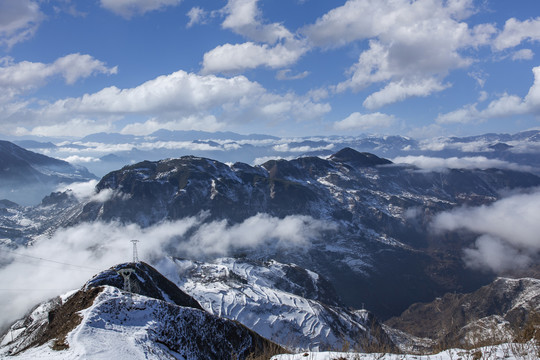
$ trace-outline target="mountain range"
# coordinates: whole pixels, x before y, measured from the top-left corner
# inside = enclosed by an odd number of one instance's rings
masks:
[[[29,151],[7,141],[0,141],[0,199],[8,199],[23,205],[33,205],[36,198],[40,199],[49,194],[57,187],[61,184],[67,184],[75,182],[84,182],[97,178],[85,168],[81,166],[75,166],[65,161],[56,159],[37,153]]]
[[[501,340],[508,339],[511,329],[525,326],[531,312],[540,309],[537,279],[498,278],[496,272],[477,269],[465,260],[464,251],[478,246],[479,233],[466,227],[443,231],[433,228],[438,216],[468,209],[489,209],[510,195],[533,193],[540,184],[540,176],[527,168],[426,168],[391,160],[345,146],[331,154],[264,161],[261,165],[222,162],[196,155],[130,164],[103,176],[90,195],[83,197],[71,190],[50,193],[36,206],[21,206],[7,199],[0,202],[0,242],[11,251],[47,242],[57,234],[87,224],[110,224],[127,229],[136,226],[149,234],[168,231],[166,242],[150,236],[140,240],[163,250],[149,261],[174,284],[174,288],[191,299],[187,307],[200,310],[212,318],[234,320],[277,344],[296,350],[318,350],[342,348],[351,343],[366,344],[373,341],[390,349],[433,349],[441,343],[469,346],[487,333],[477,330],[497,326],[503,330]],[[97,321],[114,322],[123,317],[129,322],[135,322],[139,333],[161,334],[168,318],[186,312],[154,301],[170,302],[174,297],[160,285],[149,291],[148,268],[144,265],[134,300],[141,307],[152,308],[152,315],[128,313],[121,309],[112,317],[100,318],[112,301],[116,309],[129,300],[119,290],[123,284],[115,268],[92,279],[81,291],[104,286],[103,292],[77,295]],[[46,319],[42,309],[19,323],[7,334],[19,334],[16,347],[5,346],[2,351],[45,351],[52,338],[39,343],[23,331],[47,332],[53,319]],[[462,143],[490,142],[494,152],[503,152],[516,147],[517,136],[533,144],[536,132],[507,138],[498,135],[458,140]],[[181,348],[160,336],[149,335],[127,351],[137,354],[139,345],[164,354],[200,351]],[[537,254],[531,253],[528,265],[518,271],[524,277],[538,275]],[[69,295],[39,306],[48,314],[66,301]],[[13,144],[8,146],[10,153],[28,155]],[[78,334],[94,334],[94,330],[78,328]],[[46,161],[42,157],[32,162],[21,156],[28,165]],[[68,329],[73,342],[83,338]],[[119,332],[138,338],[120,325]],[[180,336],[167,327],[171,339]],[[104,250],[95,247],[96,257]],[[507,271],[504,275],[511,276],[519,273]],[[68,350],[66,359],[75,354]]]

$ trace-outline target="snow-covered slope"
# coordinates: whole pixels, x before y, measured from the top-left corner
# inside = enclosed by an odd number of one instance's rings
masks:
[[[346,344],[360,344],[365,340],[385,343],[390,349],[393,345],[371,313],[365,310],[351,311],[343,307],[327,305],[324,300],[332,301],[335,297],[329,296],[326,282],[317,274],[294,265],[281,264],[275,261],[258,262],[245,259],[222,258],[208,263],[177,259],[169,261],[177,265],[161,263],[161,267],[168,270],[167,276],[172,279],[187,293],[194,297],[210,313],[238,321],[263,336],[290,349],[311,350],[342,348]]]
[[[471,349],[450,349],[437,353],[421,355],[402,353],[397,354],[381,352],[370,353],[344,352],[333,351],[329,352],[304,352],[296,354],[286,354],[273,356],[270,360],[419,360],[443,360],[466,359],[507,360],[536,360],[540,358],[540,345],[532,342],[527,343],[504,343],[499,345],[482,347]]]
[[[283,263],[293,263],[324,275],[332,284],[347,306],[361,308],[362,304],[382,318],[399,314],[414,302],[427,301],[451,291],[471,291],[493,279],[489,276],[467,268],[462,260],[460,250],[473,244],[477,237],[460,234],[458,241],[443,241],[427,229],[434,215],[458,206],[488,204],[500,198],[501,190],[539,186],[540,178],[532,174],[507,170],[462,170],[426,171],[410,166],[399,166],[377,156],[348,149],[343,149],[328,158],[306,157],[293,160],[271,160],[258,167],[240,163],[228,165],[214,160],[190,156],[153,162],[148,161],[128,166],[104,176],[97,186],[99,192],[116,194],[105,201],[87,203],[75,221],[117,221],[123,223],[136,223],[144,227],[163,222],[206,214],[206,221],[224,221],[234,226],[262,213],[280,220],[289,216],[303,216],[333,224],[333,231],[327,231],[316,239],[309,239],[310,245],[302,254],[296,251],[278,251],[269,247],[260,247],[247,256],[272,258]],[[190,255],[179,252],[171,255],[185,257]]]
[[[269,347],[277,347],[240,324],[211,314],[203,310],[195,308],[198,304],[184,294],[179,301],[178,295],[183,293],[145,264],[123,264],[100,274],[79,290],[39,305],[28,316],[12,325],[3,338],[0,357],[12,355],[14,359],[142,359],[243,359],[252,354],[259,354]],[[101,284],[115,282],[119,276],[116,271],[133,269],[131,288],[141,292],[154,292],[167,300],[126,292],[114,286]],[[187,301],[195,307],[176,305]]]
[[[429,303],[414,304],[400,316],[391,319],[386,322],[388,326],[411,333],[416,336],[430,338],[436,342],[459,346],[473,346],[479,343],[495,343],[503,341],[509,341],[522,335],[520,333],[540,312],[540,280],[531,278],[514,279],[504,278],[498,278],[494,282],[468,294],[456,294],[450,293]]]

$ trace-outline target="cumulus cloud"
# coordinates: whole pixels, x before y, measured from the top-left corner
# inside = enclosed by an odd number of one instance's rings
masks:
[[[477,103],[467,105],[460,109],[455,110],[449,113],[441,114],[437,117],[436,122],[441,124],[446,123],[468,123],[478,121],[484,121],[491,118],[511,117],[516,115],[535,114],[540,114],[540,67],[535,67],[532,69],[534,76],[534,83],[530,88],[526,96],[522,98],[516,95],[506,94],[491,102],[482,110],[477,110]]]
[[[428,0],[410,1],[348,0],[345,4],[330,11],[321,17],[312,25],[305,27],[302,31],[313,45],[323,47],[339,47],[355,41],[369,40],[369,48],[361,53],[357,63],[348,70],[349,78],[335,86],[338,92],[348,90],[359,91],[374,83],[389,82],[385,88],[367,99],[365,105],[375,108],[413,96],[426,96],[446,88],[448,84],[442,84],[442,80],[450,70],[466,67],[473,63],[473,59],[465,55],[466,50],[488,44],[496,30],[494,26],[489,24],[482,24],[472,27],[462,21],[474,12],[473,2],[469,0],[455,1],[436,1]]]
[[[477,207],[463,207],[439,214],[434,220],[433,225],[434,229],[441,231],[454,231],[462,229],[470,231],[479,235],[473,247],[465,250],[464,259],[469,266],[497,272],[524,267],[533,261],[538,255],[540,251],[540,241],[538,237],[540,230],[540,223],[537,218],[540,211],[540,188],[528,193],[514,194],[488,205]]]
[[[277,23],[266,24],[262,19],[262,14],[257,5],[258,0],[228,0],[227,6],[221,11],[227,15],[222,24],[223,28],[231,30],[238,34],[255,41],[272,44],[283,39],[291,39],[295,36],[281,24]]]
[[[262,66],[274,69],[288,66],[294,63],[309,50],[305,41],[298,38],[281,24],[277,23],[268,24],[263,21],[261,12],[257,5],[258,0],[229,0],[226,6],[221,10],[226,16],[222,24],[223,28],[228,29],[247,38],[251,41],[239,44],[232,44],[228,43],[217,47],[204,54],[202,72],[203,74],[214,73],[237,73]]]
[[[169,6],[177,6],[182,0],[100,0],[101,6],[106,9],[116,14],[128,19],[136,15],[141,15],[148,12],[162,9]]]
[[[490,168],[509,169],[519,171],[529,171],[533,170],[530,166],[520,165],[497,159],[489,159],[483,156],[465,157],[456,157],[444,158],[424,156],[402,156],[392,159],[393,162],[399,164],[411,164],[420,168],[433,170],[444,169],[486,169]]]
[[[15,1],[0,1],[0,45],[4,45],[9,48],[18,43],[26,40],[32,37],[35,33],[40,24],[44,20],[44,15],[41,11],[37,1],[27,0],[19,0]]]
[[[92,275],[119,263],[131,261],[131,238],[140,240],[138,247],[140,259],[151,263],[156,262],[167,256],[177,256],[195,258],[227,255],[232,252],[256,249],[307,248],[312,240],[318,238],[321,231],[335,229],[332,225],[304,216],[291,216],[281,219],[262,214],[256,215],[236,225],[231,225],[223,221],[205,222],[206,214],[201,215],[171,222],[166,222],[146,228],[133,224],[104,223],[100,222],[79,224],[73,227],[58,230],[49,237],[44,236],[35,240],[31,246],[18,248],[15,252],[0,251],[2,264],[7,264],[0,269],[3,291],[12,291],[9,296],[0,297],[0,305],[3,310],[0,316],[0,327],[21,316],[36,303],[83,285]]]
[[[9,58],[0,59],[0,79],[0,88],[4,94],[0,97],[6,97],[10,98],[41,86],[50,78],[54,76],[62,76],[67,84],[73,84],[79,79],[88,77],[97,74],[117,74],[117,67],[107,67],[104,62],[98,60],[87,54],[73,53],[57,59],[55,62],[48,64],[37,62],[24,61],[16,63]]]
[[[300,121],[317,118],[331,110],[328,104],[314,102],[307,97],[289,93],[282,95],[270,93],[259,84],[241,76],[226,78],[213,75],[200,75],[181,71],[157,77],[133,88],[122,89],[112,86],[91,94],[86,94],[80,97],[62,99],[50,104],[32,107],[22,106],[12,112],[0,114],[6,120],[17,118],[17,122],[6,124],[4,131],[12,134],[61,135],[66,127],[73,126],[72,130],[63,132],[76,136],[103,131],[108,132],[115,131],[115,123],[129,116],[150,117],[148,121],[128,126],[124,124],[123,133],[143,134],[156,128],[158,122],[172,129],[179,129],[182,124],[188,129],[202,129],[204,125],[214,129],[220,129],[225,123],[250,121],[254,119],[265,121],[280,121],[288,119]],[[219,114],[219,120],[214,114]]]
[[[434,78],[428,78],[426,79],[416,79],[412,80],[408,79],[402,79],[398,81],[389,83],[382,89],[368,96],[363,103],[364,107],[371,110],[379,108],[386,105],[405,100],[406,98],[414,96],[417,97],[425,97],[431,95],[432,93],[441,91],[449,87],[449,84],[441,84],[440,81]]]
[[[524,41],[540,41],[540,17],[537,18],[520,21],[514,18],[511,18],[506,21],[503,31],[497,36],[493,43],[494,49],[500,51],[509,48],[515,47],[519,45]]]
[[[273,69],[288,66],[295,63],[307,50],[299,41],[290,41],[285,43],[280,43],[274,46],[266,44],[256,44],[252,42],[248,42],[240,44],[227,44],[221,45],[204,54],[202,72],[203,74],[223,72],[224,73],[234,73],[256,68],[261,66],[265,66]]]
[[[354,112],[344,119],[335,123],[334,124],[334,129],[342,131],[351,130],[360,130],[362,131],[375,128],[386,128],[392,126],[395,122],[394,116],[376,112],[378,113],[362,114],[358,112]]]

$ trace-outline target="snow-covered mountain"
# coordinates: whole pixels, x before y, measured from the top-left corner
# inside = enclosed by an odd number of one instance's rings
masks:
[[[263,336],[290,349],[309,350],[318,350],[343,348],[348,344],[360,344],[368,342],[384,343],[390,349],[396,349],[376,319],[366,310],[352,311],[334,304],[335,298],[331,285],[317,274],[295,265],[282,264],[275,261],[256,261],[245,259],[222,258],[208,263],[181,259],[168,260],[176,266],[161,264],[165,269],[169,269],[167,276],[175,282],[179,287],[199,301],[202,307],[209,312],[218,316],[236,320]]]
[[[271,348],[278,351],[278,346],[261,337],[241,324],[211,314],[201,309],[198,303],[145,263],[127,263],[98,274],[80,289],[38,305],[24,318],[14,323],[3,337],[0,349],[0,358],[9,355],[14,359],[73,359],[77,358],[92,359],[194,359],[244,359],[249,356],[257,356]],[[125,281],[131,292],[125,291]],[[122,270],[130,275],[121,276]]]
[[[76,166],[72,165],[67,162],[26,150],[12,143],[5,141],[0,141],[0,199],[7,199],[22,205],[26,205],[38,203],[40,199],[49,194],[60,184],[65,184],[88,181],[97,178],[85,168],[81,166]]]
[[[7,201],[1,202],[0,215],[2,242],[13,247],[37,243],[44,244],[64,227],[76,227],[84,223],[113,224],[127,228],[133,224],[142,229],[159,229],[160,224],[171,227],[178,226],[178,221],[192,219],[192,227],[183,232],[172,232],[168,241],[157,244],[167,252],[165,259],[153,259],[160,269],[186,293],[194,297],[208,313],[238,321],[272,340],[296,349],[323,349],[374,338],[379,342],[400,345],[400,336],[405,340],[413,338],[380,325],[367,311],[353,309],[368,309],[382,320],[398,315],[413,303],[430,301],[447,293],[472,291],[493,280],[493,274],[480,272],[465,266],[460,251],[474,243],[476,235],[463,231],[442,235],[428,231],[433,218],[442,212],[464,205],[472,206],[490,204],[500,199],[503,192],[538,187],[540,177],[526,172],[498,169],[442,169],[429,171],[410,165],[400,165],[374,155],[345,148],[326,158],[306,157],[290,160],[270,160],[258,167],[243,163],[225,164],[215,160],[191,156],[130,165],[106,175],[98,184],[94,196],[85,200],[78,199],[71,192],[53,193],[35,207],[21,207]],[[113,272],[93,280],[106,279],[101,285],[121,287],[121,279]],[[170,296],[154,291],[140,296],[169,300]],[[210,239],[201,242],[202,233]],[[262,235],[264,242],[253,241]],[[144,241],[150,243],[156,239],[150,237]]]
[[[100,176],[126,165],[147,160],[156,160],[191,155],[215,159],[221,162],[235,162],[239,161],[251,164],[260,164],[269,159],[278,158],[292,159],[301,156],[328,156],[345,147],[349,147],[362,152],[369,152],[391,159],[397,158],[412,161],[416,157],[427,157],[441,160],[450,158],[473,159],[489,164],[492,159],[498,166],[525,167],[540,175],[540,130],[534,130],[513,134],[489,134],[467,137],[439,137],[420,140],[403,136],[384,136],[370,135],[348,136],[316,136],[297,138],[278,138],[273,136],[252,134],[242,135],[229,132],[175,131],[160,130],[148,136],[136,136],[121,134],[94,134],[72,142],[56,139],[42,139],[50,142],[18,141],[20,145],[51,156],[70,160],[88,167],[92,172]]]
[[[475,238],[464,233],[454,241],[443,242],[427,228],[435,214],[460,206],[488,204],[500,198],[502,190],[540,186],[540,178],[530,173],[498,169],[476,170],[451,169],[427,171],[408,165],[396,165],[374,155],[346,148],[327,158],[307,157],[290,160],[271,160],[258,167],[236,162],[230,166],[211,159],[189,157],[134,164],[105,175],[96,187],[98,192],[110,194],[105,201],[87,203],[72,223],[91,221],[117,221],[121,223],[136,223],[144,227],[162,222],[205,214],[205,221],[225,221],[231,224],[241,223],[261,213],[281,219],[291,216],[304,216],[303,221],[322,221],[329,225],[310,240],[310,244],[301,251],[282,251],[273,247],[259,247],[250,253],[250,249],[237,249],[250,257],[273,259],[283,263],[293,263],[321,274],[330,281],[345,305],[361,308],[362,304],[382,318],[399,314],[414,302],[428,301],[449,291],[471,291],[492,280],[491,276],[466,268],[459,254],[462,248],[471,244]],[[182,252],[170,255],[187,256]]]

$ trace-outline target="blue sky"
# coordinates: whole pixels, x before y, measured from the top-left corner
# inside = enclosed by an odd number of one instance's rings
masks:
[[[497,1],[491,0],[356,0],[340,1],[306,0],[206,0],[0,0],[0,134],[4,137],[79,137],[98,132],[118,132],[126,134],[147,135],[159,129],[181,130],[232,131],[240,133],[262,133],[283,136],[325,135],[394,134],[422,137],[441,135],[469,135],[490,132],[516,132],[540,127],[540,68],[538,63],[540,34],[540,3],[536,0]]]

